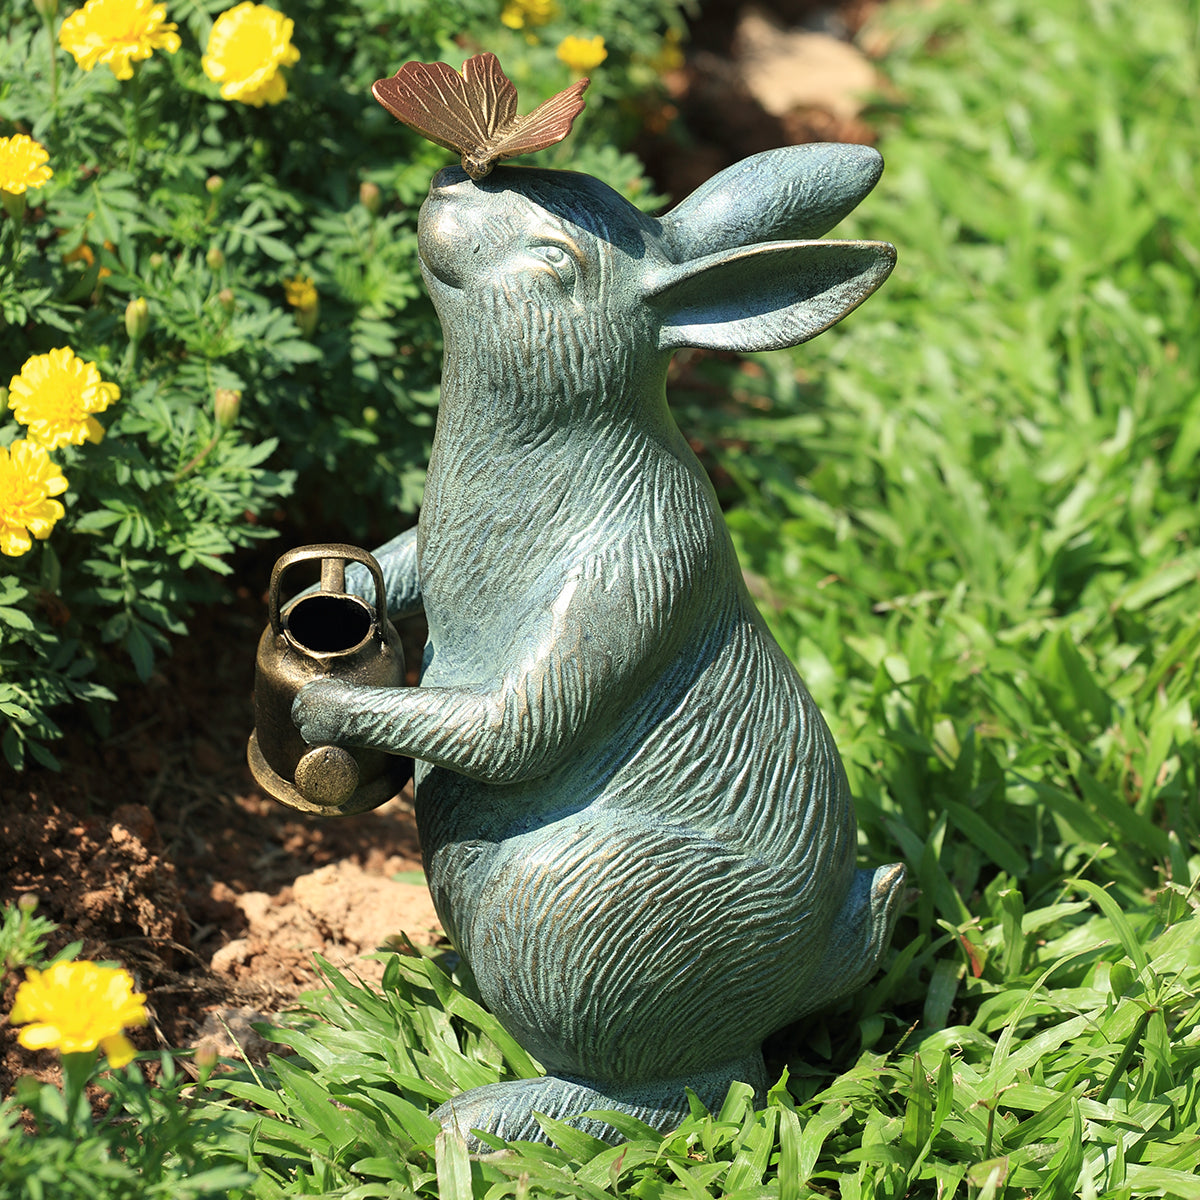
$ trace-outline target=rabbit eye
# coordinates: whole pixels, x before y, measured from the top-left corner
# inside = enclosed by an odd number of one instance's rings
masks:
[[[532,247],[533,253],[550,267],[556,274],[565,287],[573,287],[576,277],[576,265],[574,257],[559,244],[540,244]]]

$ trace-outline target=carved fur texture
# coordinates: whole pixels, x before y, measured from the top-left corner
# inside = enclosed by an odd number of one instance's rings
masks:
[[[619,1107],[665,1127],[681,1116],[685,1083],[716,1099],[733,1077],[764,1084],[759,1046],[766,1035],[863,983],[874,970],[893,925],[904,869],[856,870],[853,804],[835,744],[801,679],[771,636],[748,594],[711,484],[668,412],[663,385],[671,350],[685,344],[747,350],[787,346],[819,333],[863,300],[889,273],[895,254],[884,243],[815,241],[868,191],[879,174],[878,156],[860,147],[799,147],[758,156],[704,186],[703,195],[655,221],[590,176],[504,167],[477,182],[455,167],[439,173],[420,215],[420,258],[446,337],[441,405],[419,528],[379,550],[393,608],[424,607],[430,630],[420,687],[398,690],[314,684],[299,695],[294,718],[307,740],[373,746],[417,758],[416,808],[431,893],[446,930],[472,966],[487,1005],[547,1069],[550,1081],[481,1089],[438,1110],[445,1123],[537,1137],[536,1110],[567,1118],[593,1107]]]

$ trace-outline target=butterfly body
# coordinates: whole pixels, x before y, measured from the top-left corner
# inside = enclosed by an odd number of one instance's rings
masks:
[[[486,147],[479,147],[474,151],[461,154],[461,165],[468,175],[474,180],[480,180],[491,172],[495,160]]]
[[[486,177],[499,160],[544,149],[564,139],[571,130],[574,119],[584,107],[583,93],[590,80],[583,78],[522,117],[517,115],[517,92],[493,53],[484,53],[466,60],[461,73],[444,63],[405,63],[392,77],[375,82],[372,95],[393,115],[435,143],[460,154],[462,167],[475,181]]]

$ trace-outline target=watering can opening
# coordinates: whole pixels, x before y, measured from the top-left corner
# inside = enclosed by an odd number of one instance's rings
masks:
[[[299,598],[285,611],[283,624],[288,636],[299,648],[313,654],[338,654],[352,652],[362,647],[371,636],[373,629],[373,613],[364,601],[352,595],[332,595],[317,593]]]

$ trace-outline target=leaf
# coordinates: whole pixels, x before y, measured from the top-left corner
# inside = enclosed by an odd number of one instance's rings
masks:
[[[802,1131],[799,1116],[792,1108],[780,1108],[778,1176],[779,1186],[779,1200],[801,1200],[808,1177],[811,1172],[805,1173],[802,1166]]]
[[[798,1167],[797,1176],[800,1181],[807,1183],[814,1171],[824,1145],[830,1134],[849,1119],[851,1111],[847,1106],[832,1103],[824,1105],[812,1116],[805,1120],[798,1149]]]
[[[923,1023],[930,1031],[944,1028],[964,974],[964,964],[950,959],[940,959],[935,963],[933,972],[925,998],[923,1014]]]
[[[1034,660],[1034,667],[1041,679],[1044,698],[1057,718],[1074,736],[1084,740],[1110,723],[1112,708],[1109,698],[1098,685],[1090,669],[1080,654],[1067,630],[1060,629],[1045,639]]]
[[[776,1143],[776,1132],[779,1107],[769,1107],[755,1114],[754,1122],[742,1130],[741,1143],[726,1174],[724,1185],[726,1192],[732,1195],[744,1189],[761,1185]]]
[[[1025,877],[1029,870],[1028,858],[1017,849],[1004,834],[977,812],[956,801],[946,801],[945,808],[956,828],[966,835],[975,846],[985,854],[987,858],[1013,877],[1019,879]]]
[[[32,631],[34,627],[33,620],[22,610],[6,607],[0,607],[0,620],[9,630]]]
[[[587,1163],[599,1153],[609,1149],[608,1144],[566,1123],[536,1112],[535,1117],[552,1142],[570,1158],[579,1163]]]
[[[1155,602],[1189,584],[1194,585],[1200,577],[1200,553],[1193,553],[1180,561],[1169,565],[1142,579],[1122,592],[1113,603],[1127,612],[1138,612]]]
[[[1070,881],[1072,887],[1087,894],[1101,910],[1111,923],[1129,960],[1135,965],[1139,973],[1145,977],[1149,967],[1149,962],[1144,948],[1125,915],[1109,893],[1090,881],[1078,878]]]
[[[289,1109],[296,1119],[305,1121],[316,1129],[332,1148],[339,1150],[351,1143],[357,1135],[358,1122],[346,1110],[338,1109],[329,1093],[319,1086],[311,1074],[292,1065],[288,1060],[272,1056],[272,1065],[280,1080],[281,1089],[290,1096]]]
[[[754,1101],[754,1090],[751,1085],[735,1080],[730,1085],[716,1119],[719,1123],[741,1123],[753,1109]]]
[[[148,681],[154,669],[154,650],[140,623],[131,623],[125,636],[125,647],[132,660],[139,679],[143,682]]]
[[[324,355],[322,349],[316,344],[298,339],[277,342],[272,345],[271,349],[273,356],[285,363],[298,364],[320,361]]]
[[[1077,1195],[1081,1168],[1083,1164],[1083,1128],[1078,1102],[1072,1101],[1072,1127],[1046,1168],[1044,1177],[1045,1181],[1036,1193],[1035,1200],[1072,1200]]]
[[[630,1114],[615,1110],[594,1109],[585,1111],[581,1116],[592,1117],[603,1121],[611,1126],[625,1139],[630,1142],[639,1141],[652,1141],[656,1146],[661,1140],[661,1133]]]
[[[439,1197],[443,1200],[472,1200],[473,1193],[470,1162],[465,1141],[456,1133],[443,1129],[437,1136],[435,1143],[435,1157]]]

